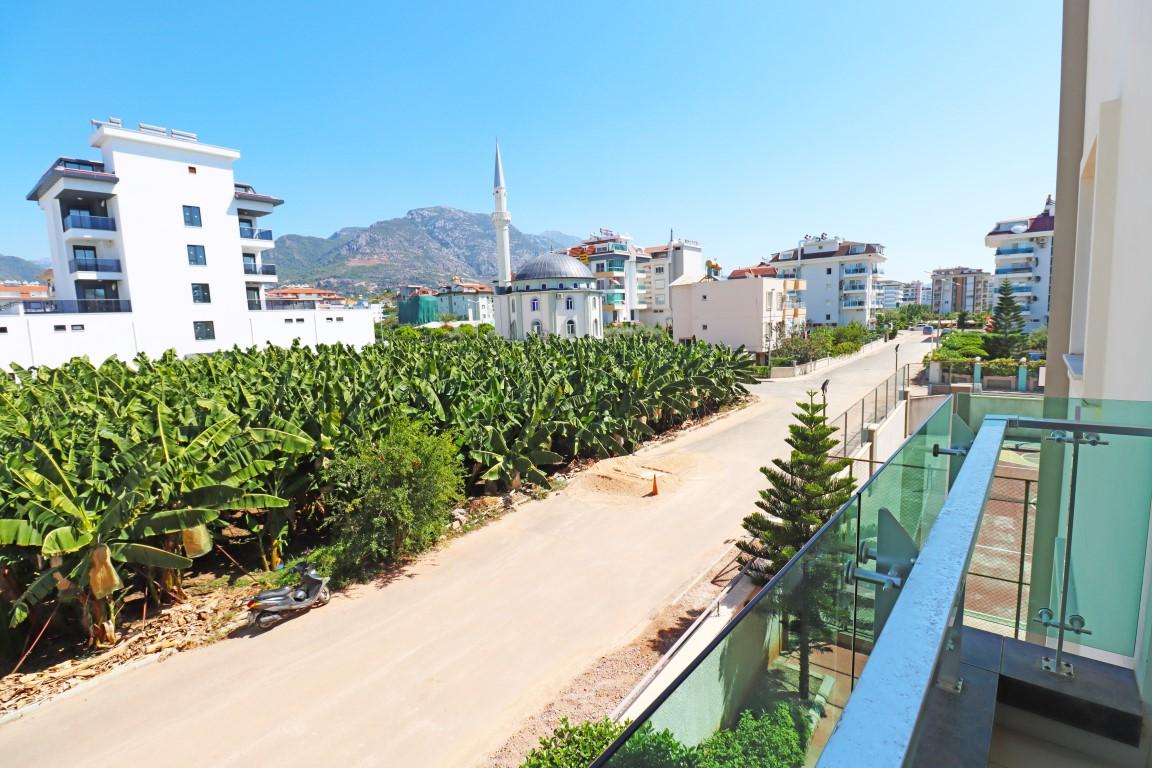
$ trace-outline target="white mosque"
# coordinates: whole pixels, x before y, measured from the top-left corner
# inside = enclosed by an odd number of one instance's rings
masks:
[[[584,337],[603,338],[601,315],[602,292],[596,288],[596,279],[586,264],[566,253],[549,253],[532,259],[522,265],[515,275],[511,274],[510,251],[510,228],[511,216],[507,208],[507,196],[500,152],[498,145],[496,151],[493,194],[495,203],[492,218],[496,233],[497,276],[494,293],[496,330],[506,339],[524,339],[531,335],[547,336],[552,334],[567,338]]]

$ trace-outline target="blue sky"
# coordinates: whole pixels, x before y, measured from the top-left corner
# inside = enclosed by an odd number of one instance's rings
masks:
[[[90,118],[113,116],[197,131],[203,141],[241,149],[237,178],[288,201],[269,222],[276,232],[327,236],[340,227],[366,224],[430,204],[489,211],[493,140],[502,142],[514,226],[530,232],[554,229],[580,236],[603,225],[631,233],[643,245],[665,241],[669,230],[698,241],[728,269],[753,262],[809,233],[827,232],[887,245],[889,276],[911,280],[940,265],[992,266],[982,237],[996,219],[1037,212],[1055,184],[1060,18],[1058,2],[974,0],[963,4],[911,2],[770,2],[390,3],[337,0],[248,5],[207,0],[177,5],[119,0],[98,9],[81,2],[9,3],[0,36],[0,253],[45,260],[47,252],[42,214],[24,196],[55,156],[99,156],[87,143]]]

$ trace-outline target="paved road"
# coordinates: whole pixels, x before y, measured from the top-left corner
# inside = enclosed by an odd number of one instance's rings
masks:
[[[229,640],[107,679],[87,691],[50,704],[0,728],[0,754],[4,765],[33,765],[48,756],[57,765],[264,766],[391,766],[444,768],[476,765],[595,659],[627,643],[664,606],[723,554],[764,483],[758,468],[787,449],[783,442],[793,401],[829,377],[829,413],[837,414],[894,371],[892,343],[870,355],[800,379],[756,385],[759,403],[640,454],[645,462],[675,461],[683,469],[674,488],[653,498],[630,498],[587,492],[580,477],[563,491],[534,502],[422,559],[403,577],[383,587],[367,587],[261,636]],[[913,347],[908,336],[901,357]]]

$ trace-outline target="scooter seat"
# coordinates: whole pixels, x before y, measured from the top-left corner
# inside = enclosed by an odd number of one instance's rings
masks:
[[[276,589],[263,591],[258,594],[256,598],[258,600],[262,600],[288,597],[292,592],[294,588],[287,586]]]

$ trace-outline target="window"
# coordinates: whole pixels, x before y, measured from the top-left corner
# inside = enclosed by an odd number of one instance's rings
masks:
[[[566,297],[565,302],[565,308],[568,310],[574,310],[574,301],[573,297]]]
[[[188,165],[187,170],[189,174],[194,175],[197,173],[197,168],[194,166],[189,166]]]
[[[533,321],[532,326],[532,333],[535,335],[542,335],[542,326],[540,321]]]
[[[655,303],[659,305],[662,305],[666,303],[666,297],[663,295],[657,295]]]
[[[199,283],[192,283],[192,294],[193,302],[202,304],[211,303],[210,289],[209,284]]]
[[[334,322],[334,318],[330,317],[326,317],[325,320],[330,323]]]
[[[0,334],[7,334],[8,330],[7,326],[0,326]]]
[[[702,300],[705,301],[708,299],[707,295],[702,295]]]
[[[73,246],[73,257],[77,264],[77,268],[82,269],[95,270],[97,257],[95,246]]]
[[[202,227],[200,207],[196,206],[183,206],[183,210],[184,222],[186,226]]]
[[[85,326],[82,324],[71,324],[71,330],[81,332],[85,330]]]
[[[702,330],[707,331],[708,329],[708,325],[706,324],[702,324]]]
[[[531,301],[531,311],[539,311],[539,299],[533,298]]]
[[[196,340],[215,340],[214,324],[212,321],[193,321],[194,336]]]
[[[826,268],[826,275],[830,275],[832,274],[832,270],[829,266],[829,268]]]
[[[657,266],[654,268],[655,274],[664,274],[665,269],[664,266]]]
[[[206,265],[206,256],[204,246],[200,245],[187,245],[188,263],[191,265]]]
[[[304,323],[304,318],[296,318],[295,321],[295,323],[300,324]]]
[[[566,324],[566,328],[568,336],[576,336],[576,323],[574,319],[569,319]]]
[[[66,326],[64,325],[54,325],[54,332],[65,332],[66,330]]]
[[[282,321],[286,324],[287,324],[291,325],[293,322],[292,318],[287,318]]]
[[[344,322],[344,317],[341,316],[336,318],[336,322]]]
[[[830,318],[830,314],[826,314],[826,321],[828,321],[832,318]]]

